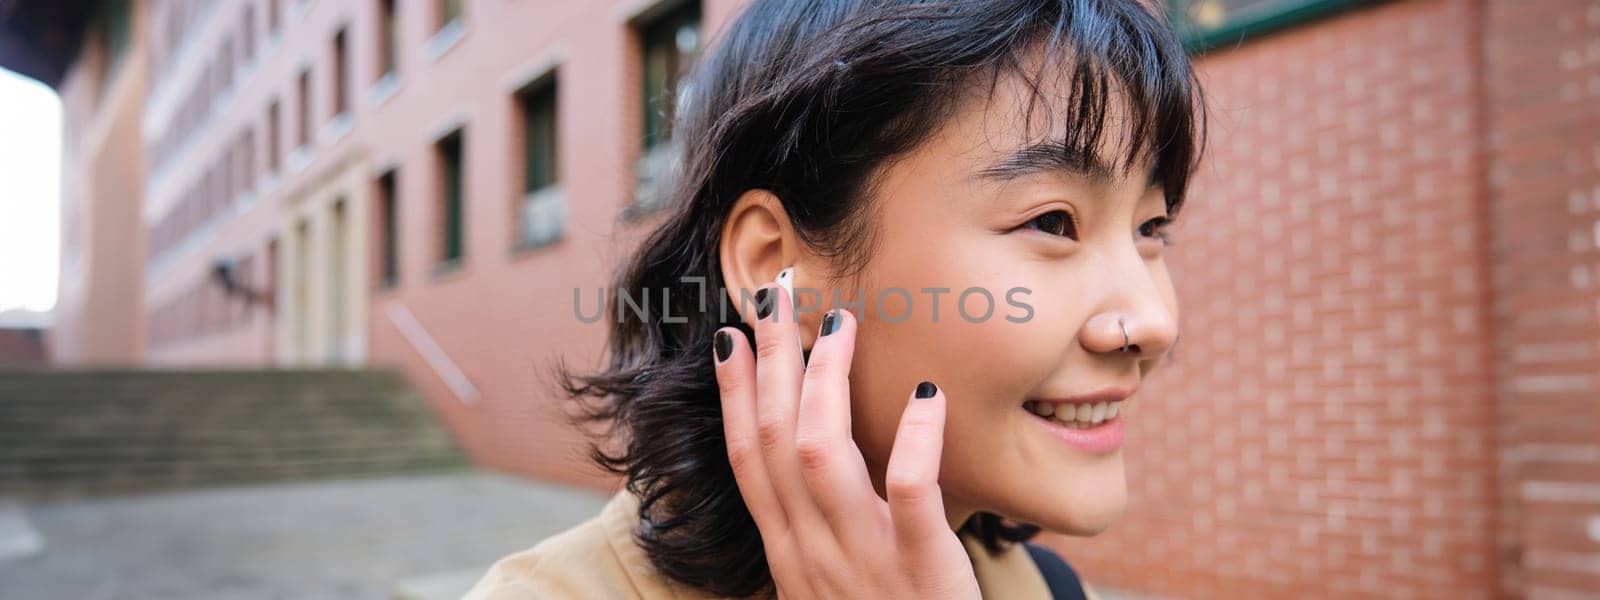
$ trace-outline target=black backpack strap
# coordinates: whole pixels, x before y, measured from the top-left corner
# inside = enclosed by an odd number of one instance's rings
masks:
[[[1043,576],[1051,591],[1054,600],[1087,600],[1081,581],[1072,567],[1053,551],[1045,547],[1031,543],[1024,543],[1027,550]]]

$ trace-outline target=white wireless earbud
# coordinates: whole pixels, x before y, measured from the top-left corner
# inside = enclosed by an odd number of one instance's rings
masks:
[[[793,289],[794,267],[790,266],[780,271],[775,279],[787,292],[793,303]]]

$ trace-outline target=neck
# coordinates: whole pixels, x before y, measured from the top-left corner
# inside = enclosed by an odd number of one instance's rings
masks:
[[[978,512],[976,509],[972,508],[966,503],[946,493],[943,497],[946,517],[949,525],[953,531],[959,531],[962,525],[966,523],[968,519]]]

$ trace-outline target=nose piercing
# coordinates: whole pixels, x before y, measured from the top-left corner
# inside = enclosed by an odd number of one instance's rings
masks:
[[[1128,351],[1129,343],[1129,336],[1126,327],[1121,318],[1119,318],[1119,326],[1121,326],[1124,337],[1124,344],[1121,351],[1126,352]]]

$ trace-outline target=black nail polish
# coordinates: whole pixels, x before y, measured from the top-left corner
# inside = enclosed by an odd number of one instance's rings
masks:
[[[714,341],[714,347],[716,356],[718,362],[723,362],[727,360],[731,354],[733,346],[733,341],[730,334],[722,329],[715,332]]]
[[[915,397],[919,399],[924,399],[931,398],[937,393],[938,389],[936,385],[928,381],[923,381],[916,387]]]
[[[820,330],[820,336],[826,336],[836,331],[839,326],[839,322],[837,318],[837,310],[830,311],[824,315]]]
[[[775,302],[768,302],[769,292],[769,288],[761,288],[755,293],[754,298],[757,304],[757,313],[758,319],[764,319],[772,313]]]

